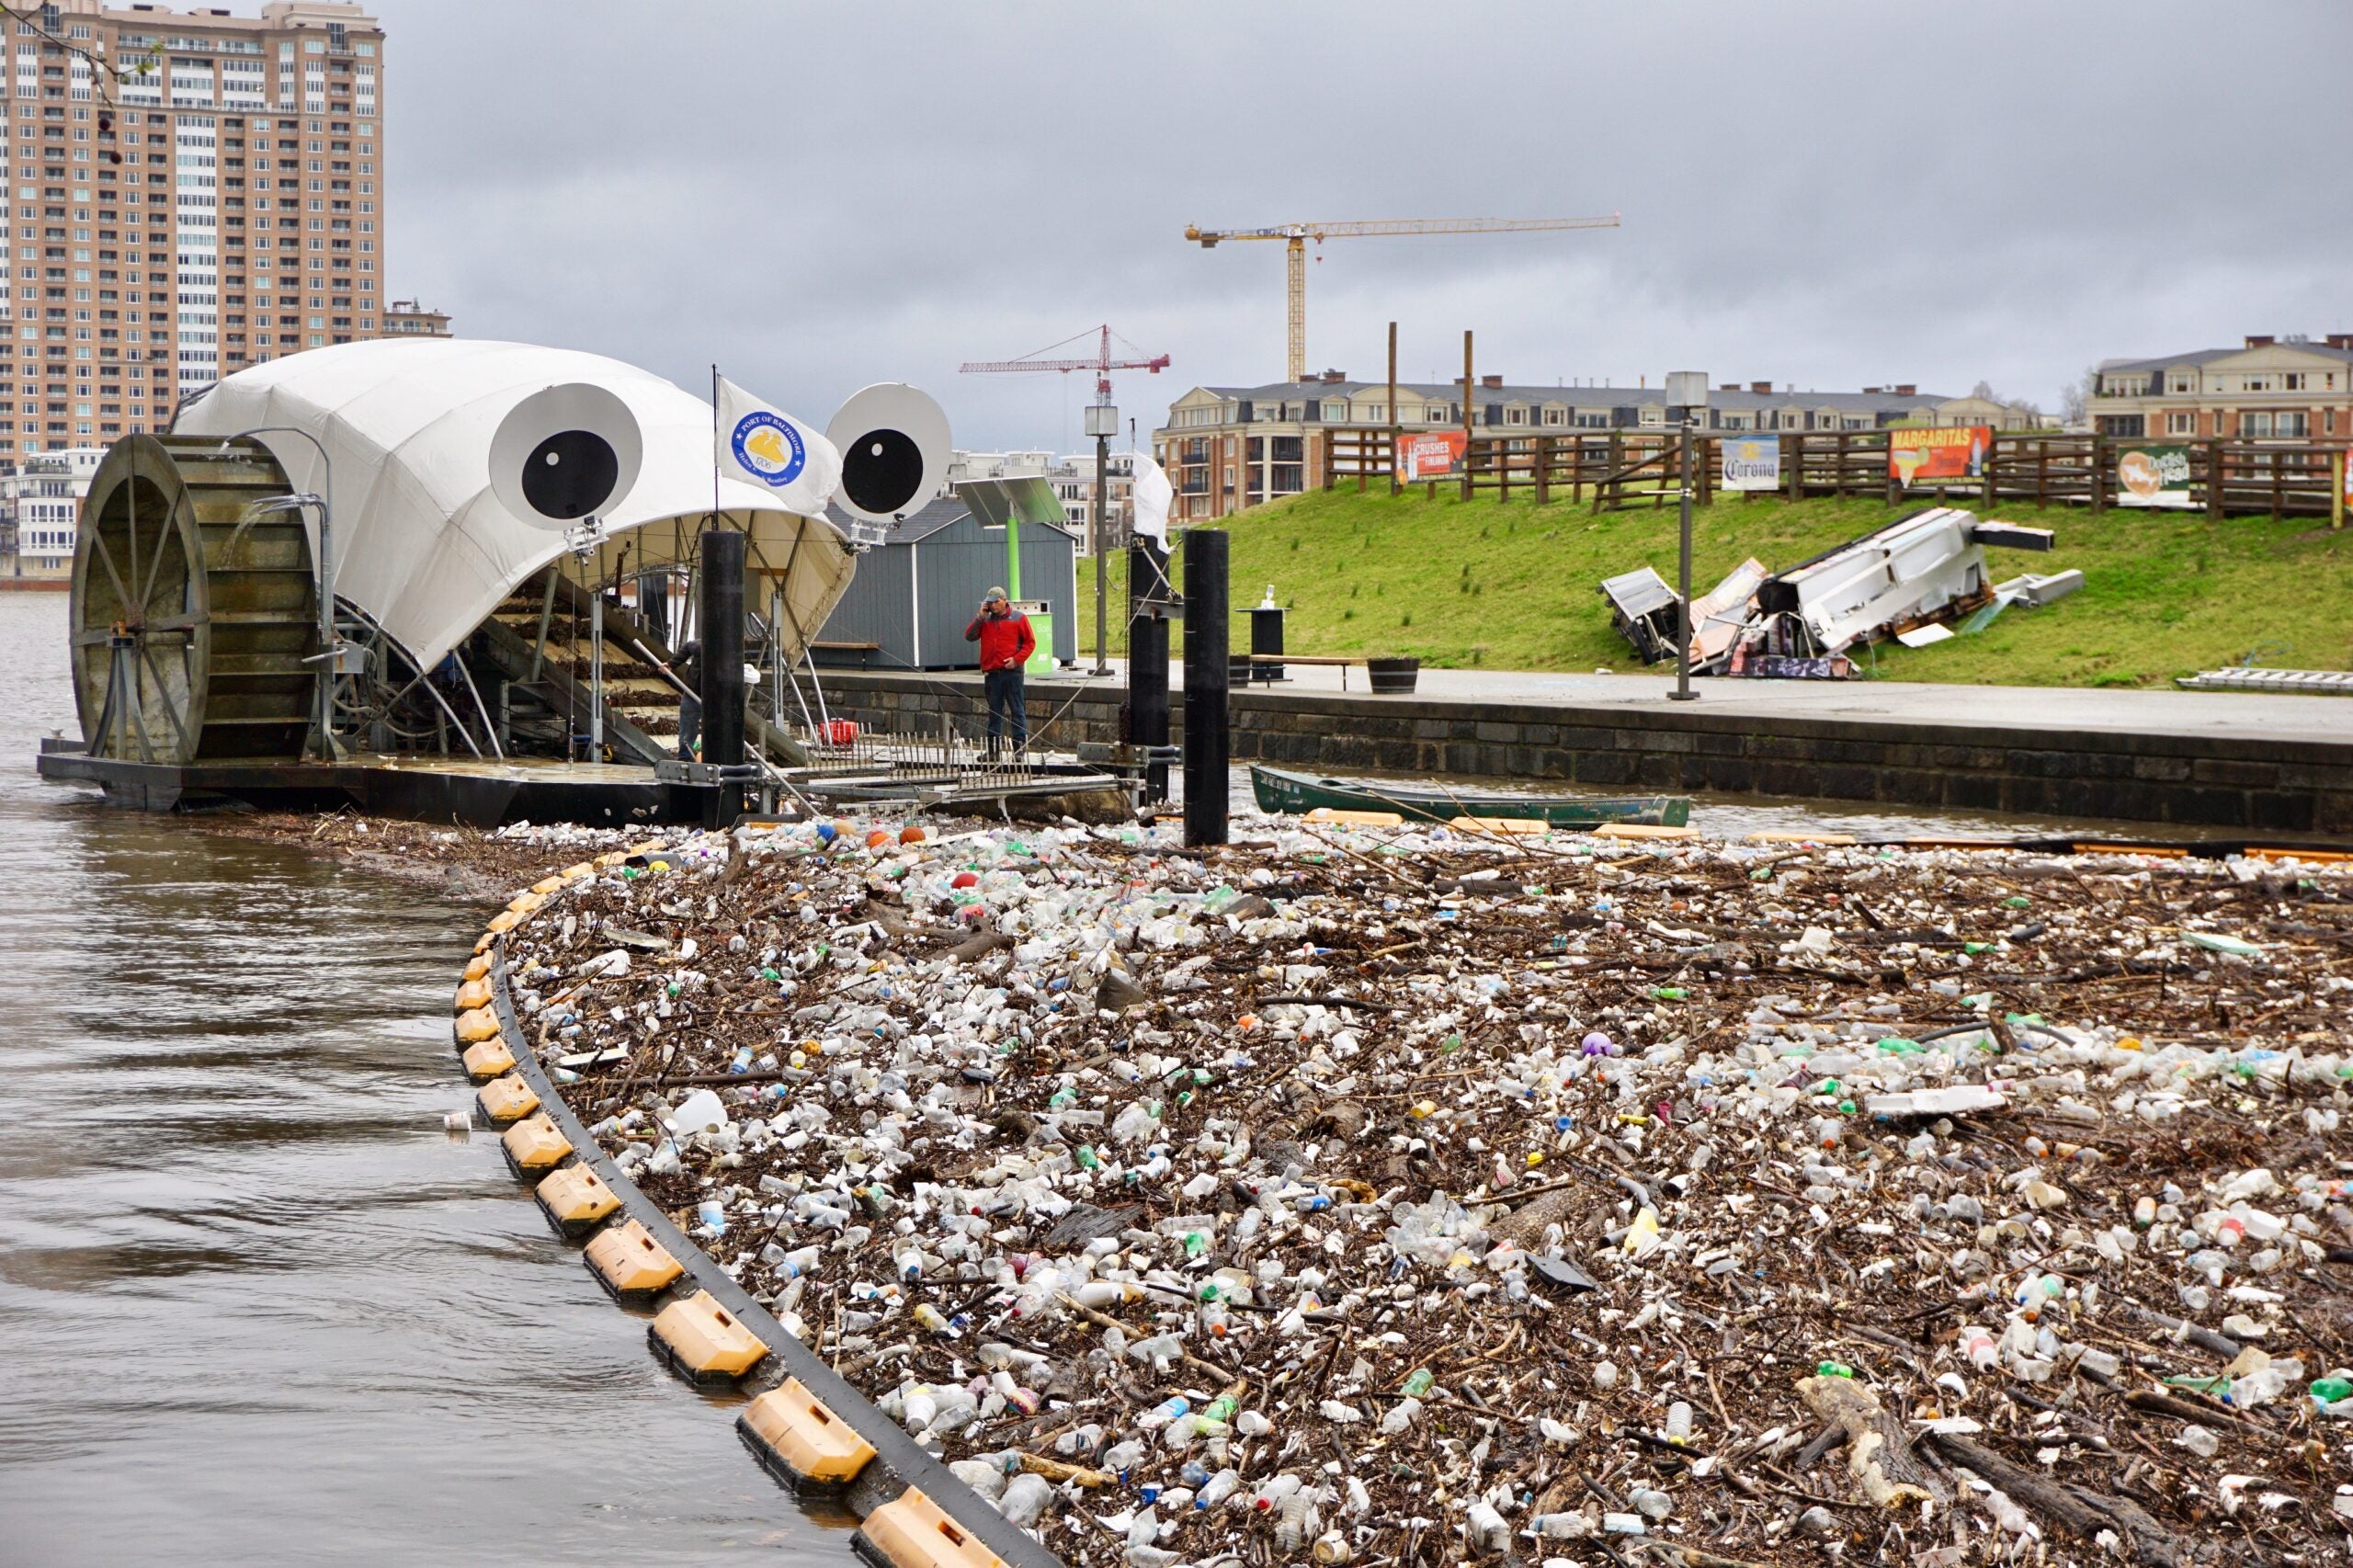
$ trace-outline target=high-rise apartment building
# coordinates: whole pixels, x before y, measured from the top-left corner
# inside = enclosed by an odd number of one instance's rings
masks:
[[[14,69],[0,106],[0,187],[6,191],[7,278],[0,285],[0,322],[13,340],[0,347],[0,462],[166,426],[178,402],[243,367],[313,347],[381,335],[384,258],[381,115],[384,35],[360,6],[332,0],[268,0],[256,18],[213,9],[58,0],[0,20]]]

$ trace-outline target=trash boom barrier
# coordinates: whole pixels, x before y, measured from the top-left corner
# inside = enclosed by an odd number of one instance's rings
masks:
[[[861,1518],[913,1494],[909,1506],[950,1522],[964,1542],[986,1551],[969,1559],[983,1563],[990,1552],[1008,1568],[1062,1568],[1061,1560],[1021,1528],[1014,1525],[863,1396],[692,1243],[598,1146],[549,1079],[513,1008],[502,936],[522,918],[511,908],[494,922],[479,953],[488,955],[491,997],[487,1007],[514,1062],[512,1074],[574,1150],[573,1162],[540,1182],[542,1188],[564,1171],[581,1170],[580,1183],[593,1176],[619,1204],[595,1229],[579,1234],[591,1244],[631,1224],[683,1268],[665,1289],[631,1297],[631,1304],[661,1309],[706,1298],[769,1349],[739,1385],[745,1392],[759,1396],[797,1381],[795,1399],[811,1398],[874,1453],[846,1484],[828,1473],[803,1488],[816,1497],[839,1485],[838,1500]],[[860,1532],[853,1541],[863,1555],[875,1556],[877,1547]],[[765,1468],[771,1457],[753,1448]],[[591,1257],[588,1270],[604,1283]]]

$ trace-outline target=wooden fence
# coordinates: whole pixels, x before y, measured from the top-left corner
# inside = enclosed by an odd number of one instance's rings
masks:
[[[2157,445],[2183,446],[2189,459],[2188,508],[2213,516],[2326,517],[2336,520],[2347,447],[2307,441],[2259,442],[2209,439],[2159,442],[2099,436],[1996,432],[1980,475],[1903,483],[1890,473],[1888,429],[1779,433],[1782,495],[1867,495],[1895,506],[1910,496],[1990,506],[2006,501],[2088,506],[2095,513],[2120,505],[2117,461],[2124,451]],[[1679,437],[1675,431],[1638,428],[1536,434],[1472,434],[1458,472],[1417,483],[1434,496],[1441,487],[1466,499],[1478,493],[1586,504],[1597,512],[1675,504],[1681,494]],[[1330,426],[1324,431],[1322,485],[1402,488],[1392,476],[1392,431],[1380,427]],[[1694,439],[1692,492],[1695,505],[1711,505],[1720,485],[1722,441],[1756,437],[1713,433]]]

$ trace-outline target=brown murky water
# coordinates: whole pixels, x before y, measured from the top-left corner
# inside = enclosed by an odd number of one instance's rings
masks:
[[[615,1308],[520,1194],[487,1135],[450,1139],[439,1120],[469,1099],[449,1050],[447,1001],[479,918],[422,891],[305,856],[116,810],[32,777],[39,734],[76,728],[65,677],[64,596],[0,594],[0,1561],[12,1564],[412,1562],[609,1561],[847,1562],[847,1536],[805,1518],[740,1448],[729,1405],[678,1384],[646,1352],[643,1319]]]

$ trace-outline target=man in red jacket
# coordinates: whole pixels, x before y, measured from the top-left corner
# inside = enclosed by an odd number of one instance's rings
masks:
[[[1017,755],[1025,751],[1027,739],[1024,670],[1037,645],[1027,616],[1011,606],[1003,587],[991,587],[978,613],[965,629],[966,641],[978,642],[989,716],[987,732],[989,755],[994,757],[999,752],[1001,729],[1009,725],[1014,750]]]

